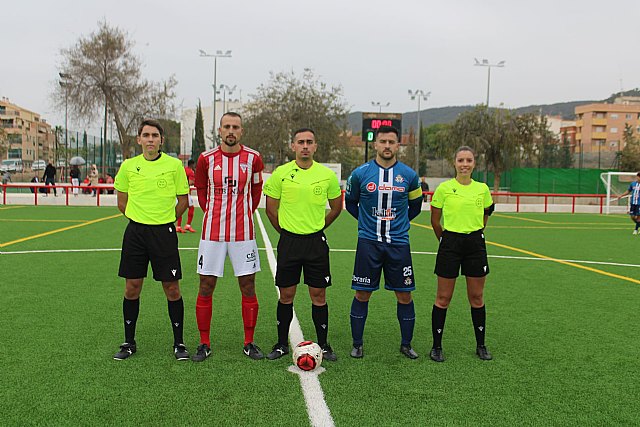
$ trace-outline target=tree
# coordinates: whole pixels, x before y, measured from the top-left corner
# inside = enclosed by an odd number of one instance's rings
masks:
[[[181,127],[180,122],[172,120],[166,119],[159,119],[159,123],[160,123],[164,130],[164,140],[162,148],[162,151],[168,153],[181,153],[181,139],[180,141]]]
[[[127,33],[102,21],[98,23],[98,30],[88,36],[82,36],[71,48],[61,49],[62,63],[60,67],[61,73],[68,76],[63,85],[56,85],[53,95],[54,102],[58,108],[63,108],[67,97],[70,115],[80,120],[91,122],[109,111],[115,122],[122,149],[123,157],[128,158],[131,154],[139,121],[145,117],[170,118],[175,115],[175,109],[172,103],[175,97],[174,89],[177,83],[173,75],[165,81],[155,83],[145,80],[141,73],[141,62],[133,52],[134,43],[130,39]]]
[[[322,162],[341,162],[349,158],[355,149],[349,146],[346,131],[348,109],[340,87],[330,87],[318,79],[310,69],[305,69],[301,76],[296,76],[293,72],[272,74],[268,83],[260,85],[257,92],[245,106],[245,143],[263,153],[266,163],[281,164],[291,155],[289,147],[293,133],[296,129],[306,127],[315,130],[318,147],[315,159]],[[347,170],[350,166],[346,160],[342,169]]]
[[[437,133],[438,137],[442,139],[442,153],[445,158],[453,159],[453,154],[458,147],[464,145],[470,146],[476,150],[477,169],[484,163],[486,169],[494,173],[494,190],[499,190],[502,173],[526,161],[535,157],[540,126],[535,114],[514,115],[511,111],[498,109],[489,109],[485,106],[478,106],[473,110],[462,113],[450,127],[441,129]]]
[[[201,105],[201,102],[199,101],[196,114],[195,125],[195,134],[194,138],[192,142],[192,150],[191,159],[197,162],[200,154],[206,150],[205,142],[204,123]]]
[[[636,171],[640,170],[640,140],[634,133],[632,126],[627,123],[624,130],[623,137],[625,144],[625,146],[621,153],[620,166],[621,171]]]

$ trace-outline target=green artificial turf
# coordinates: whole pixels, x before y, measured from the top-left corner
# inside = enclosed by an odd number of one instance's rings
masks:
[[[336,426],[402,425],[628,425],[640,423],[637,408],[639,384],[640,328],[637,315],[640,296],[640,236],[631,236],[632,224],[627,217],[584,214],[495,214],[486,231],[491,270],[486,286],[487,344],[495,359],[486,363],[477,359],[464,281],[460,279],[448,312],[443,344],[446,360],[442,365],[430,361],[431,309],[435,295],[434,261],[437,244],[425,211],[415,221],[410,234],[417,289],[414,295],[417,316],[413,346],[421,357],[412,361],[399,354],[399,331],[394,293],[381,290],[372,295],[365,332],[364,359],[350,359],[351,337],[349,314],[353,293],[350,286],[358,224],[345,211],[326,232],[330,243],[333,283],[327,294],[330,313],[329,339],[340,360],[322,363],[327,370],[318,377]],[[2,396],[0,408],[4,425],[265,425],[300,426],[310,424],[298,377],[287,371],[291,359],[252,361],[242,354],[243,337],[239,290],[229,262],[214,294],[212,332],[213,356],[201,364],[174,361],[166,301],[160,285],[149,278],[144,284],[137,332],[138,352],[125,362],[111,359],[123,339],[121,308],[124,280],[117,277],[119,249],[126,220],[114,208],[0,206],[0,292],[2,296]],[[277,296],[265,250],[265,237],[258,231],[262,272],[257,275],[257,294],[261,305],[255,340],[267,353],[277,338],[275,319]],[[193,353],[199,338],[194,314],[198,283],[195,267],[199,233],[179,235],[184,276],[181,285],[185,306],[185,342]],[[301,286],[294,304],[305,338],[316,339],[306,287]],[[259,212],[274,248],[278,240],[263,211]],[[194,227],[200,230],[201,212],[197,212]]]

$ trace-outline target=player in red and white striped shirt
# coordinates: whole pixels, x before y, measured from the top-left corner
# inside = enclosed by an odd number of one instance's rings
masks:
[[[263,353],[253,340],[259,305],[255,294],[255,273],[261,270],[252,215],[259,203],[262,191],[262,171],[264,167],[262,159],[258,152],[240,144],[243,130],[241,115],[229,111],[222,116],[218,132],[222,141],[221,145],[200,155],[197,165],[195,182],[199,204],[204,212],[201,240],[199,246],[197,271],[200,276],[200,286],[196,306],[196,314],[201,343],[192,360],[203,361],[211,354],[210,343],[210,328],[212,313],[212,297],[218,277],[223,277],[225,259],[228,253],[242,293],[242,312],[244,327],[244,354],[253,359],[263,359]]]

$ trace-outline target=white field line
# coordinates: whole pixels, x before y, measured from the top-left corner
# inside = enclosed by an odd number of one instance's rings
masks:
[[[47,250],[12,251],[0,251],[0,255],[11,255],[59,253],[71,253],[94,252],[107,252],[120,251],[122,248],[98,248],[96,249],[81,249]],[[560,261],[589,265],[606,265],[620,267],[640,268],[640,264],[634,264],[618,263],[602,261],[574,260],[570,259],[556,259]],[[551,259],[544,259],[535,257],[488,255],[489,258],[522,260],[548,262],[555,261]],[[436,255],[436,252],[412,251],[412,255]],[[355,252],[355,249],[330,249],[331,252]],[[267,251],[267,256],[269,256],[269,250],[273,253],[273,247],[268,248],[257,248],[262,251]],[[182,251],[192,251],[199,249],[196,247],[192,248],[187,247],[179,249]]]
[[[316,427],[333,427],[334,423],[329,409],[324,398],[324,394],[317,376],[325,370],[321,368],[311,372],[305,372],[293,366],[288,370],[299,375],[300,382],[304,397],[311,426]],[[257,222],[265,243],[267,258],[274,280],[277,266],[275,254],[260,214],[256,213]],[[302,331],[294,310],[293,319],[290,328],[289,336],[292,350],[294,345],[304,340]],[[279,297],[279,291],[277,287],[276,288]]]

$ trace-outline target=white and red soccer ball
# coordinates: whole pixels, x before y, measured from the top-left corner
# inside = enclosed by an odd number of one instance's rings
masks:
[[[312,371],[321,365],[322,361],[322,349],[318,344],[312,341],[302,341],[293,350],[293,361],[296,366],[302,370],[307,371]]]

